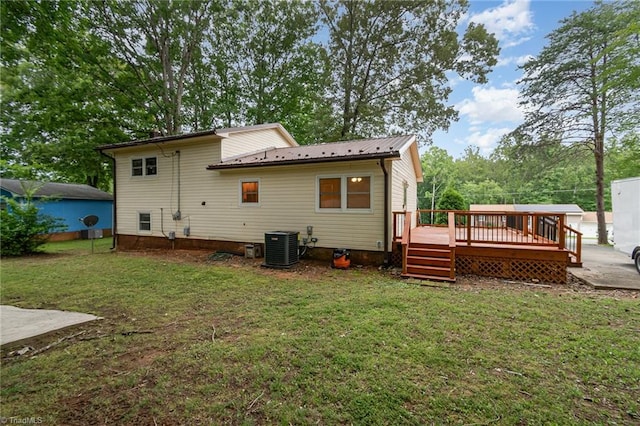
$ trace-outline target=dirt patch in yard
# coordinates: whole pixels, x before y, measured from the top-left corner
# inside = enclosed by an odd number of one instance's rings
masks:
[[[210,251],[200,250],[147,250],[125,252],[129,256],[150,256],[170,262],[183,263],[209,264],[213,265],[218,264],[236,268],[251,268],[262,274],[281,279],[292,279],[321,280],[341,274],[348,274],[358,271],[381,274],[385,276],[401,279],[401,270],[397,268],[384,269],[379,267],[353,264],[351,268],[345,271],[332,269],[328,262],[316,260],[302,259],[290,268],[284,269],[266,268],[262,266],[264,259],[248,259],[242,256],[230,254],[218,257]],[[538,291],[562,294],[570,294],[574,293],[589,294],[595,297],[630,298],[636,300],[639,296],[638,292],[623,290],[597,290],[578,279],[569,272],[567,284],[552,284],[541,282],[524,282],[495,278],[470,275],[458,276],[455,284],[444,284],[434,283],[436,287],[451,288],[466,291],[493,290],[505,290]],[[422,284],[417,280],[412,280],[411,283]]]

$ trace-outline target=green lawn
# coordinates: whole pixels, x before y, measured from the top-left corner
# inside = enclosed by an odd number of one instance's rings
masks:
[[[47,424],[435,424],[638,424],[640,420],[640,303],[634,298],[532,287],[472,288],[456,285],[446,288],[416,286],[373,269],[320,270],[302,264],[293,271],[266,270],[246,262],[206,262],[206,255],[194,254],[191,258],[109,252],[110,240],[98,241],[93,255],[88,241],[47,245],[48,255],[1,260],[1,302],[21,307],[73,310],[95,314],[105,319],[33,341],[35,349],[84,330],[84,334],[62,342],[36,356],[8,357],[9,348],[3,348],[0,417],[39,417]]]

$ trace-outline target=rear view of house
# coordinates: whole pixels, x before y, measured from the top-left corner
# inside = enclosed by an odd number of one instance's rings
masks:
[[[384,263],[392,249],[392,211],[416,211],[417,184],[422,178],[416,136],[401,136],[305,146],[300,146],[280,124],[265,124],[134,141],[99,147],[100,151],[113,158],[115,166],[115,228],[117,247],[124,249],[148,247],[165,248],[204,248],[242,253],[246,244],[264,242],[265,234],[274,231],[289,231],[300,234],[300,243],[311,247],[312,256],[329,258],[334,248],[349,248],[355,262]]]

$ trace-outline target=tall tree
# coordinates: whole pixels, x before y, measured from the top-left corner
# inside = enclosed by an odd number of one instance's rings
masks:
[[[427,0],[398,1],[322,0],[320,6],[323,21],[328,28],[333,81],[329,91],[336,117],[335,139],[346,139],[358,136],[366,136],[393,131],[411,131],[428,135],[438,128],[447,128],[450,121],[457,117],[455,109],[446,103],[451,90],[448,84],[447,72],[454,72],[478,82],[486,82],[486,75],[495,64],[498,51],[497,40],[481,25],[469,24],[462,38],[458,37],[457,26],[467,7],[466,0],[451,0],[435,2]]]
[[[544,135],[574,147],[591,150],[595,163],[596,208],[598,220],[599,243],[606,244],[606,233],[604,191],[605,173],[604,168],[605,134],[624,125],[628,130],[630,122],[637,121],[639,94],[635,88],[636,82],[631,82],[621,76],[627,67],[637,66],[639,58],[628,54],[629,47],[635,42],[631,36],[614,48],[610,41],[630,24],[640,6],[637,2],[615,3],[600,3],[583,13],[576,13],[561,22],[561,26],[548,35],[548,43],[539,55],[524,65],[525,76],[520,82],[523,101],[527,111],[525,122],[519,130],[528,132],[535,142],[540,142]],[[610,85],[616,80],[616,86]]]
[[[127,73],[122,71],[121,63],[112,59],[101,40],[90,34],[90,22],[84,18],[82,5],[77,2],[55,2],[16,1],[0,3],[3,26],[2,39],[2,72],[0,76],[3,92],[3,106],[0,114],[2,138],[2,174],[6,177],[24,177],[62,181],[81,182],[109,189],[109,164],[92,149],[99,144],[116,142],[127,138],[146,116],[146,112],[135,107],[126,96],[111,86],[104,84],[96,76],[108,69],[119,74],[121,82],[127,79]],[[90,51],[96,60],[90,63],[84,59]],[[28,176],[23,172],[30,168]]]
[[[204,60],[205,56],[200,50],[205,38],[205,34],[214,21],[215,12],[221,10],[220,4],[208,0],[194,1],[158,0],[139,0],[134,2],[122,2],[108,1],[89,4],[96,31],[110,43],[112,53],[119,59],[126,63],[146,95],[143,100],[156,115],[158,128],[164,133],[171,135],[181,133],[185,122],[184,111],[185,107],[184,102],[185,94],[189,89],[197,91],[192,73],[197,72],[199,64],[194,62]],[[208,126],[207,120],[192,116],[191,124]]]
[[[236,17],[235,24],[224,29],[232,37],[225,49],[231,49],[232,62],[239,76],[241,94],[246,122],[256,124],[271,122],[281,122],[303,144],[318,130],[313,124],[316,108],[321,105],[321,95],[327,82],[326,73],[326,54],[320,45],[312,40],[317,31],[318,12],[314,3],[296,0],[287,2],[286,7],[269,0],[244,0],[233,2],[232,10]]]

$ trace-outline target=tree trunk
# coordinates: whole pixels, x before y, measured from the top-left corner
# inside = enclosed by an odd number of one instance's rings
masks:
[[[605,215],[604,198],[604,135],[597,133],[596,138],[595,149],[594,153],[596,164],[596,205],[597,217],[598,239],[598,244],[608,244]]]

